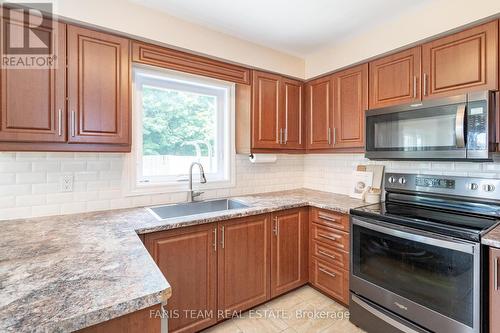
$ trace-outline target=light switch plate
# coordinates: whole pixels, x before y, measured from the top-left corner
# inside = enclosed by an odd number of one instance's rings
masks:
[[[61,192],[71,192],[73,191],[73,187],[74,179],[73,175],[65,175],[61,177],[60,182],[60,188]]]

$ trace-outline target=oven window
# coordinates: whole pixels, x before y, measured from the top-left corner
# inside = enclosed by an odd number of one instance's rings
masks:
[[[413,241],[389,235],[368,229],[357,225],[353,225],[353,274],[378,286],[469,326],[473,326],[473,255],[462,252]]]

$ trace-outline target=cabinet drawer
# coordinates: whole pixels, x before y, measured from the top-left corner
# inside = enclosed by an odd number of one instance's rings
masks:
[[[337,250],[320,242],[316,241],[312,241],[312,245],[311,250],[312,255],[316,257],[332,264],[336,267],[346,270],[349,270],[349,257],[348,253],[343,251]]]
[[[312,218],[311,216],[312,221],[325,226],[341,230],[347,232],[349,231],[349,219],[348,215],[343,214],[322,209],[312,208]]]
[[[341,250],[348,251],[349,249],[349,234],[335,229],[325,227],[312,223],[312,227],[311,229],[312,235],[312,239],[323,242],[328,245]]]
[[[325,262],[314,258],[312,261],[311,273],[313,285],[345,304],[348,304],[349,284],[349,279],[347,271],[333,267]]]

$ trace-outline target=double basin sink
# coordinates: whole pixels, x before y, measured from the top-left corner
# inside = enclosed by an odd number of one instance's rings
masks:
[[[238,209],[250,207],[250,206],[235,200],[229,199],[221,199],[219,200],[215,200],[196,202],[151,207],[147,208],[157,219],[162,220],[178,217],[182,217],[214,212]]]

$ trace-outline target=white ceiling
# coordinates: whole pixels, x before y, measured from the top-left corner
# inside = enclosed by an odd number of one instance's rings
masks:
[[[148,7],[163,11],[171,15],[218,31],[297,56],[304,57],[325,46],[333,44],[341,40],[360,33],[395,17],[415,7],[431,0],[129,0],[133,2]]]

